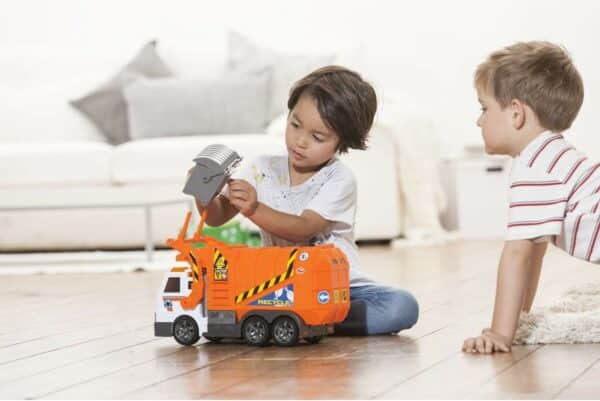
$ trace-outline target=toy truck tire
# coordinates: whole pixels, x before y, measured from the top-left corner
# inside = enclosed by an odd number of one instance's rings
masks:
[[[254,346],[264,346],[268,343],[270,338],[269,333],[270,335],[269,325],[265,319],[259,316],[253,315],[244,320],[242,327],[242,335],[248,344]]]
[[[320,342],[323,337],[324,336],[313,336],[309,337],[305,337],[304,340],[312,344],[316,344]]]
[[[299,339],[299,330],[298,326],[295,321],[291,318],[287,316],[281,316],[274,321],[272,325],[272,338],[275,343],[280,346],[292,346],[297,344]]]
[[[200,337],[199,330],[198,326],[196,322],[192,317],[186,315],[182,315],[176,319],[173,325],[173,336],[177,342],[183,345],[190,346],[194,344],[198,341]]]

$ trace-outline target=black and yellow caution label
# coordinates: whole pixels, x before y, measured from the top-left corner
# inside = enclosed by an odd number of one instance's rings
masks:
[[[214,280],[217,281],[228,281],[228,263],[225,258],[216,247],[214,250],[213,260]]]
[[[293,263],[296,257],[298,249],[294,249],[290,254],[287,263],[285,272],[278,275],[262,283],[239,294],[235,298],[235,303],[240,303],[245,300],[266,290],[292,277],[294,273]]]
[[[196,258],[194,256],[192,252],[189,253],[191,267],[192,269],[194,281],[198,281],[199,279],[199,271]]]
[[[347,291],[348,290],[344,289],[342,291],[342,301],[343,303],[348,302]]]

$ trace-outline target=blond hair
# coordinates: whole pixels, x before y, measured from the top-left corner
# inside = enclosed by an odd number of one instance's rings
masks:
[[[507,107],[513,99],[518,99],[531,107],[543,127],[554,132],[561,132],[569,128],[577,115],[584,99],[584,89],[582,80],[567,51],[562,47],[552,43],[543,41],[519,42],[494,52],[482,63],[478,67],[475,73],[475,84],[477,88],[485,91],[493,96],[503,109]]]

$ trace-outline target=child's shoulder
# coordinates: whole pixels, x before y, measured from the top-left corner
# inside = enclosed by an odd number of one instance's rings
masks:
[[[513,175],[522,175],[526,177],[532,177],[561,180],[565,174],[572,166],[573,161],[581,157],[581,152],[577,151],[574,146],[565,139],[562,134],[549,132],[544,132],[537,137],[530,143],[525,148],[515,159],[513,167]]]
[[[345,181],[350,182],[354,184],[356,180],[355,176],[352,170],[337,157],[334,159],[324,167],[328,179],[338,181]]]

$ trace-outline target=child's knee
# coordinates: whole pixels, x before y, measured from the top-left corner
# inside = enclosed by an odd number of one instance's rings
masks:
[[[414,326],[418,320],[419,314],[419,306],[415,297],[410,293],[406,291],[398,289],[395,293],[393,299],[393,309],[395,313],[395,319],[397,330],[398,331],[410,328]]]

